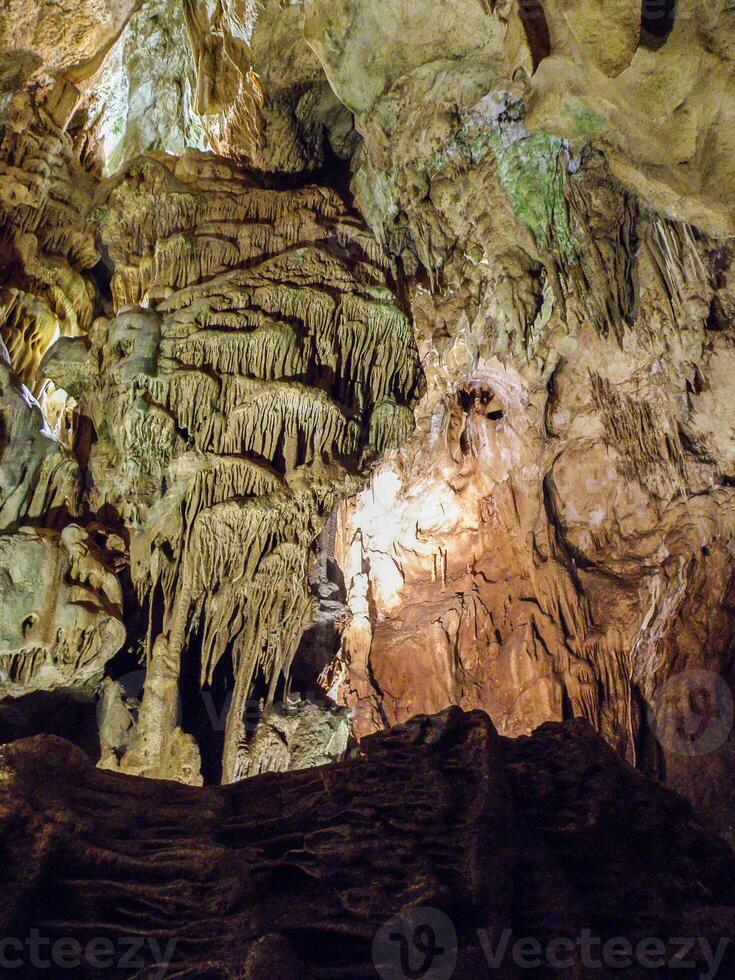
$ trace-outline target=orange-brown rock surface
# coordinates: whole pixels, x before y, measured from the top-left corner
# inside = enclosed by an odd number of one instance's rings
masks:
[[[307,4],[306,33],[338,94],[353,108],[364,140],[353,161],[355,198],[389,247],[402,257],[428,391],[417,410],[418,430],[408,447],[388,461],[367,490],[342,508],[337,550],[353,618],[322,680],[335,697],[354,710],[358,735],[452,703],[487,709],[503,733],[521,734],[547,719],[584,716],[631,762],[670,781],[732,834],[732,587],[733,427],[726,405],[733,387],[732,190],[730,165],[718,156],[734,131],[720,97],[730,84],[732,18],[726,4],[678,3],[674,17],[653,26],[647,4],[574,4],[443,4],[435,16],[420,18],[418,5],[391,3],[382,17],[368,1],[337,9],[317,1]],[[713,58],[711,75],[694,69]]]

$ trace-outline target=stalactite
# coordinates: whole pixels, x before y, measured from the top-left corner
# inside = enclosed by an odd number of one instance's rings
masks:
[[[81,396],[81,410],[92,418],[97,438],[89,458],[97,504],[112,503],[131,529],[131,573],[141,604],[158,604],[150,610],[146,648],[152,686],[170,687],[170,678],[198,648],[200,685],[211,686],[222,657],[230,658],[235,684],[225,732],[223,779],[238,773],[245,707],[255,681],[265,684],[267,705],[288,682],[291,663],[315,604],[308,585],[309,550],[340,495],[353,490],[382,452],[406,439],[414,425],[410,405],[421,385],[411,324],[395,306],[384,282],[384,263],[366,230],[346,214],[335,193],[317,188],[278,192],[258,186],[255,176],[191,155],[174,168],[151,160],[139,160],[98,195],[96,214],[101,238],[113,261],[112,294],[119,318],[90,331],[91,359],[98,372]],[[191,747],[177,727],[155,736],[140,730],[128,756],[127,771],[156,772],[156,757],[182,752],[182,766],[190,771]],[[156,720],[154,693],[141,723],[171,729],[170,711]]]
[[[605,379],[593,374],[591,377],[593,396],[605,419],[611,444],[621,451],[630,475],[645,482],[649,478],[655,480],[661,472],[669,475],[673,488],[681,487],[683,477],[683,454],[678,432],[663,412],[661,406],[656,406],[642,398],[637,399],[625,393],[619,392]]]

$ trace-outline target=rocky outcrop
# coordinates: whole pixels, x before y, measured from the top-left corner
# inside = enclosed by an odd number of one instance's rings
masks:
[[[729,396],[735,377],[733,257],[733,12],[726,0],[442,1],[430,9],[414,0],[323,2],[144,0],[137,4],[79,3],[75,11],[14,0],[1,11],[0,331],[8,351],[0,518],[4,565],[56,562],[45,583],[62,601],[25,612],[29,596],[9,578],[6,662],[30,664],[5,692],[28,697],[38,688],[87,696],[99,684],[103,766],[208,781],[334,757],[348,709],[354,738],[451,704],[486,709],[503,735],[527,734],[542,722],[584,717],[626,760],[679,790],[725,833],[733,836],[733,527],[735,446]],[[24,616],[43,619],[43,669],[31,666]],[[83,655],[63,633],[96,638]],[[290,678],[303,708],[289,715]]]
[[[31,4],[23,0],[11,0],[3,6],[0,39],[3,60],[2,93],[63,76],[83,78],[89,75],[123,30],[136,6],[136,0],[82,0],[72,8],[57,4],[52,0],[44,0]]]
[[[0,903],[2,935],[20,939],[3,954],[29,977],[42,976],[37,962],[29,961],[29,937],[41,937],[45,960],[64,952],[80,977],[130,975],[126,962],[143,976],[208,977],[349,978],[398,975],[402,949],[415,970],[431,947],[436,975],[521,977],[534,956],[538,976],[588,976],[613,939],[616,976],[669,976],[681,957],[681,937],[698,937],[686,950],[688,974],[725,975],[731,968],[735,908],[734,853],[699,827],[687,805],[622,762],[583,721],[546,725],[528,739],[502,740],[484,714],[451,710],[366,739],[354,759],[309,771],[267,774],[224,788],[195,788],[101,772],[70,744],[49,736],[19,741],[0,750],[0,851],[7,885]]]
[[[409,250],[418,250],[428,269],[451,247],[464,210],[458,200],[453,221],[437,220],[451,183],[439,187],[431,165],[449,150],[452,163],[482,151],[482,140],[458,138],[464,117],[486,96],[509,92],[526,106],[528,128],[537,136],[527,157],[542,155],[559,139],[575,144],[592,142],[604,150],[616,177],[640,191],[655,210],[669,212],[715,236],[726,237],[733,234],[732,102],[733,12],[727,0],[682,0],[676,3],[630,0],[572,2],[568,0],[459,0],[442,0],[428,13],[420,0],[390,0],[378,6],[370,0],[355,0],[336,6],[324,0],[305,0],[305,36],[319,57],[334,91],[353,111],[365,140],[356,180],[365,212],[399,233],[410,230]]]
[[[733,428],[721,406],[733,383],[731,177],[729,164],[716,162],[732,130],[720,110],[720,73],[729,71],[731,24],[727,5],[677,4],[675,17],[661,33],[638,3],[590,4],[444,4],[429,18],[405,3],[331,5],[306,3],[306,34],[336,91],[353,110],[364,141],[353,158],[353,189],[363,213],[409,274],[408,292],[428,386],[414,438],[342,512],[337,554],[353,617],[323,684],[354,712],[357,735],[451,703],[486,708],[504,734],[521,734],[547,719],[585,716],[629,761],[666,778],[732,834],[733,798],[721,788],[732,765],[731,536]],[[664,736],[666,711],[678,713],[683,739]],[[700,728],[713,721],[718,738],[698,744]],[[712,59],[712,74],[702,86],[695,67]],[[707,170],[718,173],[716,184],[691,177]]]

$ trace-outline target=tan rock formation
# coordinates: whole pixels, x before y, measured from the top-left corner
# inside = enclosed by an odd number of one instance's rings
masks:
[[[64,75],[79,78],[86,77],[105,54],[122,30],[136,5],[136,0],[81,0],[73,5],[66,6],[47,0],[30,3],[25,0],[7,0],[0,15],[0,40],[3,60],[2,91],[6,92],[32,78],[55,78]]]
[[[508,352],[503,334],[504,308],[490,289],[475,307],[471,323],[455,295],[449,310],[417,294],[417,323],[424,314],[429,393],[419,409],[421,436],[386,468],[344,513],[340,555],[355,617],[342,642],[343,700],[355,710],[358,733],[403,720],[418,710],[437,710],[448,703],[485,707],[504,733],[523,734],[546,719],[585,716],[628,758],[671,778],[675,785],[701,803],[705,784],[721,779],[731,764],[732,734],[711,756],[683,759],[667,745],[652,746],[646,711],[672,675],[704,668],[732,684],[730,599],[733,496],[730,473],[731,418],[714,407],[735,382],[726,372],[729,346],[710,311],[718,309],[714,256],[723,254],[705,240],[696,247],[687,226],[663,226],[648,217],[638,227],[635,316],[616,336],[568,313],[564,322],[559,315],[559,300],[544,288],[529,340],[536,352]],[[669,269],[693,270],[667,287]],[[682,294],[691,295],[687,314],[676,313]],[[673,245],[661,263],[660,235]]]
[[[278,192],[218,159],[188,155],[177,161],[140,160],[98,193],[92,219],[99,228],[100,246],[112,261],[112,305],[118,316],[97,319],[87,337],[60,340],[43,359],[43,375],[78,401],[80,449],[85,438],[86,503],[94,512],[121,522],[130,536],[131,578],[148,617],[148,679],[135,743],[119,762],[127,770],[175,777],[181,749],[168,746],[169,739],[182,740],[174,713],[181,658],[199,657],[200,685],[210,685],[222,659],[231,660],[235,685],[225,738],[224,775],[229,779],[237,769],[238,745],[243,741],[242,716],[253,684],[263,683],[266,704],[272,703],[314,607],[307,580],[309,547],[340,496],[353,490],[386,448],[399,443],[414,426],[410,405],[420,382],[411,325],[391,301],[379,252],[366,230],[346,213],[338,195],[317,186]],[[85,418],[94,436],[83,434]]]
[[[93,692],[102,677],[106,665],[125,641],[122,588],[109,552],[103,527],[84,528],[72,520],[80,511],[82,493],[78,463],[49,431],[38,403],[5,363],[0,363],[0,403],[2,407],[2,436],[0,456],[0,697],[18,697],[31,692],[65,689]]]
[[[92,691],[101,679],[107,663],[123,644],[125,637],[118,579],[90,552],[86,533],[74,525],[68,525],[61,536],[24,527],[18,533],[0,537],[0,613],[2,624],[0,639],[0,697],[17,696],[33,691],[47,691],[64,688]],[[77,553],[81,547],[86,553],[81,564]],[[75,533],[76,541],[69,546],[70,531]]]
[[[733,14],[726,0],[642,4],[637,0],[459,0],[326,3],[144,0],[136,5],[79,4],[78,16],[15,0],[4,9],[0,43],[13,52],[2,75],[0,330],[11,360],[3,375],[9,448],[2,454],[2,533],[7,552],[59,553],[66,587],[76,578],[111,615],[123,602],[128,637],[102,689],[103,765],[199,781],[198,749],[224,754],[224,778],[331,757],[332,715],[309,717],[303,756],[296,723],[271,706],[286,698],[293,659],[301,653],[304,706],[314,701],[316,679],[351,715],[356,737],[448,704],[486,708],[502,734],[525,734],[544,721],[583,716],[628,760],[670,782],[732,834],[735,803],[726,775],[732,766],[734,430],[729,406],[735,375]],[[192,705],[205,692],[225,732],[193,732]],[[126,697],[118,676],[141,661],[148,673],[142,700]],[[340,506],[337,543],[313,545],[338,502]],[[262,723],[254,739],[243,718],[263,701]],[[429,387],[413,412],[421,387],[416,342]],[[302,642],[320,599],[320,628]],[[346,204],[348,183],[361,219]]]
[[[354,112],[366,139],[367,156],[358,179],[367,204],[391,218],[404,208],[410,219],[430,191],[421,164],[452,141],[464,113],[490,92],[513,91],[527,106],[530,129],[569,140],[593,141],[605,151],[616,175],[638,189],[654,207],[720,236],[732,234],[733,160],[733,12],[727,0],[680,0],[675,4],[557,0],[462,0],[458,3],[442,0],[428,13],[420,0],[389,0],[379,6],[367,0],[335,5],[323,0],[305,0],[305,36],[320,58],[335,92]],[[416,239],[429,233],[426,215],[412,222]],[[434,250],[443,236],[441,226],[431,225]]]
[[[0,220],[4,226],[0,248],[0,332],[11,357],[13,368],[27,385],[33,385],[41,358],[57,336],[74,336],[90,328],[96,296],[93,282],[83,275],[99,261],[93,230],[86,228],[82,219],[89,207],[94,184],[77,159],[73,142],[66,129],[78,92],[61,80],[43,96],[43,104],[36,106],[27,92],[19,92],[11,101],[0,151]]]
[[[243,741],[234,776],[235,780],[251,777],[263,772],[281,772],[311,768],[342,760],[347,749],[350,733],[350,712],[328,704],[314,704],[297,696],[261,712],[252,737]]]

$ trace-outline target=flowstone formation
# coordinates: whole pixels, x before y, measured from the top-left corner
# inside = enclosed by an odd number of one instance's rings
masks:
[[[3,448],[3,694],[17,698],[44,690],[97,695],[102,765],[132,772],[201,782],[201,760],[190,713],[212,709],[207,778],[224,779],[266,766],[250,744],[256,734],[275,768],[337,758],[347,746],[346,714],[307,700],[285,755],[267,749],[272,703],[288,698],[291,662],[316,604],[308,580],[312,546],[340,497],[356,491],[386,450],[403,442],[414,426],[411,407],[422,386],[412,328],[387,285],[394,277],[383,250],[336,190],[303,179],[270,178],[217,155],[183,151],[198,117],[208,151],[238,143],[240,159],[257,158],[259,136],[252,113],[260,103],[242,9],[207,13],[204,4],[186,4],[164,25],[164,4],[145,3],[127,11],[84,69],[61,59],[49,79],[26,73],[20,51],[13,49],[18,74],[8,78],[2,149],[2,335],[7,349],[6,444]],[[188,34],[182,78],[196,93],[166,130],[160,105],[142,104],[133,90],[147,64],[132,39],[151,36],[173,44],[179,17]],[[35,22],[11,4],[4,35],[45,57],[42,9]],[[121,63],[128,95],[121,139],[111,147],[106,127],[119,101]],[[253,702],[263,717],[263,734],[249,726]],[[311,55],[302,96],[316,79]],[[225,52],[230,75],[217,74]],[[131,669],[141,682],[130,692]]]
[[[123,770],[177,777],[182,766],[196,772],[194,743],[177,725],[176,709],[182,664],[196,657],[200,688],[211,685],[224,657],[232,678],[222,765],[225,780],[237,772],[246,703],[256,684],[267,706],[279,695],[314,603],[308,585],[309,548],[338,499],[355,488],[384,450],[403,441],[414,425],[410,405],[420,380],[410,324],[392,301],[379,250],[365,228],[347,213],[335,192],[310,186],[291,191],[277,190],[217,159],[188,155],[177,162],[141,159],[97,193],[91,217],[110,265],[112,317],[98,318],[86,335],[60,339],[46,354],[39,371],[78,405],[77,449],[84,456],[85,506],[109,523],[118,522],[129,540],[130,576],[148,623],[144,645],[148,672],[136,737],[118,761]]]
[[[352,161],[355,199],[377,234],[410,272],[408,293],[429,390],[417,410],[417,434],[341,512],[336,552],[353,614],[322,683],[352,711],[358,736],[450,703],[484,707],[506,735],[526,734],[543,721],[585,716],[625,758],[683,792],[725,832],[733,834],[732,611],[735,430],[728,407],[735,380],[733,255],[732,98],[733,13],[728,3],[510,3],[442,3],[428,16],[421,3],[355,1],[343,6],[307,1],[305,31],[339,97],[353,109],[363,140]]]
[[[131,573],[140,597],[150,597],[147,647],[152,670],[179,676],[176,664],[184,649],[197,641],[201,685],[210,684],[225,652],[232,658],[234,685],[224,748],[224,776],[234,773],[245,702],[260,676],[267,704],[273,702],[280,676],[285,677],[313,607],[306,576],[310,546],[333,507],[384,449],[403,440],[414,425],[409,405],[418,381],[411,328],[387,292],[377,249],[365,229],[346,215],[337,195],[317,187],[289,193],[247,185],[246,177],[199,159],[200,177],[174,176],[163,165],[145,164],[143,180],[137,166],[112,190],[99,218],[102,239],[115,265],[111,291],[116,309],[155,304],[156,312],[122,313],[91,340],[102,352],[99,374],[81,400],[98,433],[89,460],[97,508],[112,507],[131,523]],[[143,768],[159,765],[156,749],[149,764],[147,742],[164,737],[159,717],[148,718],[144,707]],[[48,373],[67,388],[64,356]],[[156,637],[166,637],[157,653]]]
[[[578,253],[563,286],[552,286],[555,268],[540,264],[524,284],[537,289],[535,315],[523,332],[502,329],[507,314],[523,314],[479,273],[477,299],[470,304],[462,293],[442,303],[419,289],[413,304],[430,392],[418,408],[419,434],[342,513],[338,558],[349,587],[353,618],[326,682],[341,682],[342,700],[356,711],[356,729],[367,732],[450,702],[486,708],[505,734],[524,734],[544,720],[586,716],[625,757],[668,779],[714,809],[724,806],[720,790],[708,791],[731,767],[727,716],[731,709],[733,623],[731,613],[734,431],[727,405],[734,380],[730,251],[684,223],[667,221],[644,209],[609,175],[598,155],[587,152],[569,174],[567,152],[559,150],[564,190],[559,199]],[[669,679],[685,671],[708,671],[702,723],[721,712],[725,728],[715,752],[699,758],[695,709],[680,704],[682,736],[655,730]],[[583,268],[590,262],[608,262],[606,274]],[[605,217],[590,228],[588,213]]]
[[[0,926],[5,936],[44,936],[43,956],[31,959],[32,945],[6,944],[6,961],[36,980],[60,938],[65,963],[79,977],[153,976],[301,980],[351,979],[402,976],[400,950],[420,966],[424,935],[437,942],[434,976],[511,978],[531,974],[554,977],[612,975],[602,964],[602,944],[614,943],[614,976],[731,976],[734,964],[735,856],[724,842],[707,834],[682,799],[633,770],[582,720],[544,726],[530,738],[501,739],[484,713],[453,710],[366,738],[355,758],[310,771],[264,774],[227,787],[192,787],[134,778],[95,769],[79,749],[52,736],[24,739],[0,748],[0,850],[8,888],[0,900]]]

